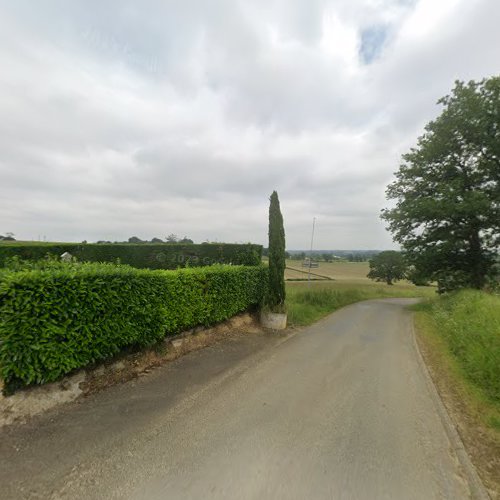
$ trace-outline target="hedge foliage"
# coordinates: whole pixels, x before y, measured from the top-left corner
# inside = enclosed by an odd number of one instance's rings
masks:
[[[268,270],[262,266],[217,266],[169,271],[138,270],[128,266],[107,264],[56,264],[48,262],[46,269],[37,269],[3,272],[0,277],[0,374],[8,391],[19,386],[53,381],[73,370],[113,356],[126,347],[149,346],[165,337],[196,326],[214,324],[259,304],[265,292]]]
[[[67,251],[81,262],[118,262],[130,265],[136,268],[163,269],[176,269],[186,267],[196,267],[216,264],[251,265],[261,265],[262,246],[251,244],[216,244],[212,243],[194,244],[94,244],[60,243],[31,243],[13,242],[11,243],[0,243],[0,267],[4,266],[7,259],[16,256],[22,259],[37,260],[44,258],[47,254],[59,256]]]

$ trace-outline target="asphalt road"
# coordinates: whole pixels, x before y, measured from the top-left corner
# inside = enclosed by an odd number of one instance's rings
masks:
[[[36,419],[26,426],[3,431],[0,444],[0,498],[143,499],[456,499],[470,498],[465,477],[442,424],[417,357],[411,330],[411,315],[404,307],[409,300],[397,299],[364,302],[349,306],[291,337],[278,340],[271,335],[252,336],[193,353],[134,382],[112,388],[58,412]]]

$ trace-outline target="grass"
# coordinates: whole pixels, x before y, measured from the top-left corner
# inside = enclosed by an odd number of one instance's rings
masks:
[[[500,297],[476,291],[464,291],[443,297],[438,297],[415,306],[415,321],[419,346],[434,381],[445,404],[476,467],[493,498],[500,498]]]
[[[313,272],[329,278],[333,281],[325,280],[308,282],[287,281],[287,298],[288,320],[291,325],[298,326],[305,326],[311,324],[325,316],[342,307],[359,301],[380,298],[403,297],[432,297],[435,293],[435,287],[417,287],[407,282],[399,282],[391,286],[370,280],[366,276],[369,270],[368,262],[334,262],[330,263],[320,262],[319,268],[313,268]],[[307,271],[307,268],[301,268],[301,261],[287,260],[286,266]],[[297,272],[287,269],[284,277],[295,280]]]
[[[421,310],[419,306],[415,306],[416,312],[416,317],[415,321],[418,340],[427,362],[435,376],[435,381],[439,387],[446,382],[447,392],[452,391],[462,404],[468,407],[470,412],[485,425],[499,432],[500,439],[500,404],[490,397],[487,392],[471,380],[464,367],[452,352],[447,341],[440,332],[440,325],[433,316]]]
[[[390,286],[383,284],[371,282],[365,278],[366,283],[347,280],[342,281],[305,283],[287,282],[287,296],[288,322],[294,326],[304,326],[309,325],[340,308],[353,303],[369,299],[399,297],[430,297],[435,293],[435,289],[431,287],[417,287],[411,284],[403,283]]]
[[[467,381],[500,409],[500,297],[478,291],[467,290],[437,298],[416,306],[418,326],[429,336],[439,337],[449,353],[454,365]]]

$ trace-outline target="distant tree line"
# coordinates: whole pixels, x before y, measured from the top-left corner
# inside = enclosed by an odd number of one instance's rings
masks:
[[[163,239],[155,237],[150,240],[144,240],[136,236],[132,236],[126,241],[116,241],[114,242],[102,240],[97,241],[97,244],[122,243],[131,243],[136,244],[147,243],[151,243],[182,244],[194,244],[193,240],[185,236],[181,238],[174,234],[170,234]]]
[[[374,256],[380,252],[378,251],[345,251],[323,252],[310,252],[302,251],[300,252],[287,252],[287,259],[300,261],[309,258],[316,261],[331,262],[345,261],[352,262],[365,262],[370,260]]]
[[[14,233],[8,232],[4,235],[0,235],[0,241],[16,241],[14,237]]]
[[[263,247],[262,254],[264,257],[268,257],[269,255],[269,248],[264,248]],[[290,253],[287,251],[285,251],[285,259],[289,259],[292,258]]]

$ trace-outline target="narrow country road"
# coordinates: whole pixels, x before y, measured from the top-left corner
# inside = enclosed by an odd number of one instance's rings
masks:
[[[345,308],[293,336],[279,341],[270,333],[227,346],[220,345],[191,354],[140,379],[93,396],[58,413],[40,418],[23,427],[2,431],[0,481],[3,499],[36,498],[100,499],[121,498],[146,499],[434,499],[469,499],[469,489],[440,419],[416,354],[407,299],[365,301]]]

